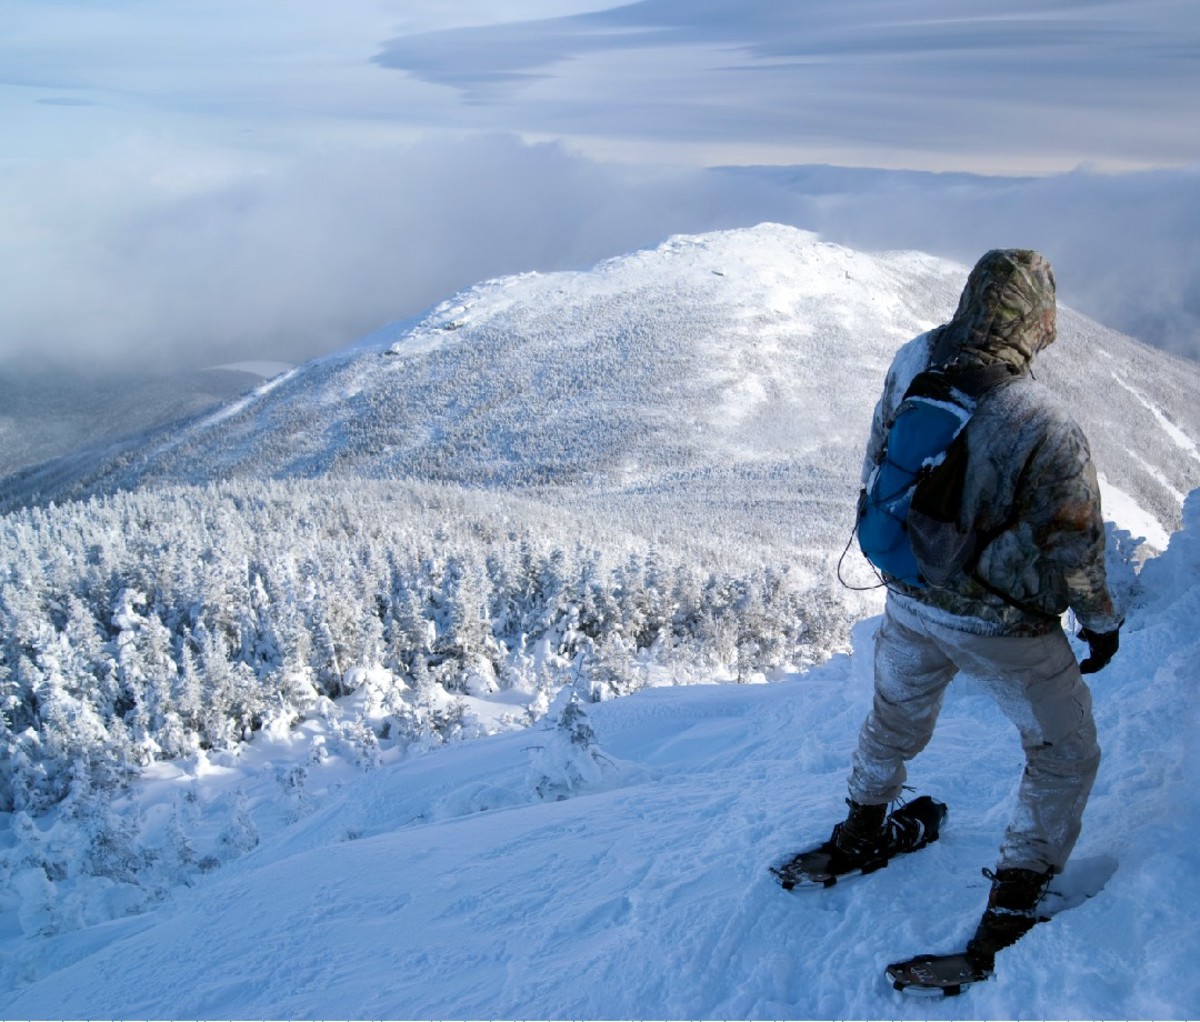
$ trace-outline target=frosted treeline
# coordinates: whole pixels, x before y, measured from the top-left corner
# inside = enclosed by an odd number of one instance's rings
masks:
[[[782,564],[754,564],[731,538],[700,537],[681,526],[653,544],[603,520],[538,501],[427,484],[291,482],[151,490],[7,515],[0,524],[0,810],[39,813],[67,798],[116,789],[150,762],[234,747],[264,728],[285,729],[320,709],[369,765],[381,746],[433,742],[533,722],[565,683],[591,701],[622,695],[650,683],[682,683],[722,676],[736,679],[818,657],[832,645],[842,614]],[[484,721],[471,713],[470,702],[505,690],[522,693],[506,719]]]

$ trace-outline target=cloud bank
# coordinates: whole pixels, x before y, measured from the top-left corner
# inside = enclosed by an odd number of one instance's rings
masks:
[[[676,234],[779,220],[861,248],[918,248],[971,263],[984,248],[1007,244],[1041,247],[1057,265],[1063,298],[1102,321],[1166,348],[1200,357],[1200,259],[1196,250],[1200,140],[1200,5],[1182,0],[804,0],[505,0],[188,0],[156,5],[137,0],[12,0],[0,38],[0,117],[9,129],[0,163],[0,362],[149,362],[159,368],[253,359],[299,360],[328,352],[486,276],[581,267]],[[1054,172],[1042,178],[900,172],[893,168],[985,170],[988,174]],[[1101,168],[1173,168],[1112,175],[1074,169],[1088,161]],[[727,171],[707,169],[724,163],[802,165]],[[823,162],[891,170],[833,170]]]
[[[5,332],[0,358],[79,363],[137,360],[163,367],[259,358],[299,361],[337,349],[386,322],[404,318],[483,278],[524,271],[586,268],[601,259],[657,243],[667,236],[776,221],[818,231],[829,240],[865,249],[916,248],[970,264],[990,246],[1024,246],[1042,249],[1056,266],[1062,299],[1104,323],[1165,349],[1200,359],[1200,173],[1196,169],[1111,175],[1089,172],[1021,179],[829,168],[656,169],[598,162],[554,144],[529,145],[505,134],[317,157],[189,188],[150,189],[140,174],[112,171],[87,185],[81,178],[45,183],[60,199],[54,221],[21,219],[23,207],[0,207],[0,258],[9,270],[0,280]]]
[[[796,197],[795,218],[834,241],[862,248],[917,248],[971,265],[987,248],[1028,247],[1042,250],[1056,268],[1060,299],[1093,318],[1156,347],[1192,358],[1200,358],[1200,166],[1183,169],[1111,175],[1081,170],[1065,174],[1023,179],[812,168],[778,168],[735,172],[755,179],[763,177],[792,191]]]
[[[567,154],[558,144],[527,145],[510,136],[481,136],[380,151],[359,150],[310,158],[188,189],[152,188],[140,173],[111,166],[94,181],[95,165],[65,180],[26,183],[27,190],[47,189],[27,204],[0,210],[0,260],[13,271],[0,276],[0,306],[5,309],[5,335],[0,356],[83,360],[135,358],[169,364],[272,358],[293,361],[326,353],[385,323],[412,314],[475,281],[500,274],[584,266],[679,231],[742,223],[750,214],[736,205],[740,187],[721,187],[695,172],[680,177],[605,165]]]

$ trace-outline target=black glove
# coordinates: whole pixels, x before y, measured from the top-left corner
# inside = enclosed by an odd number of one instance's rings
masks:
[[[1110,661],[1119,648],[1119,625],[1116,629],[1106,632],[1096,632],[1083,627],[1077,635],[1088,644],[1090,655],[1080,663],[1080,673],[1087,674],[1097,672],[1104,668]]]

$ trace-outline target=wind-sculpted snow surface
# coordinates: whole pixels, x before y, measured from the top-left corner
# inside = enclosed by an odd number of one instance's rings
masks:
[[[841,811],[848,757],[870,694],[870,649],[876,618],[855,631],[854,651],[777,685],[657,689],[567,715],[557,707],[557,727],[458,746],[349,778],[298,822],[263,824],[255,850],[143,915],[49,940],[20,938],[6,923],[4,949],[7,1017],[148,1017],[1003,1018],[1194,1017],[1200,1000],[1194,908],[1200,898],[1200,813],[1194,795],[1200,716],[1200,496],[1196,492],[1167,553],[1144,566],[1116,660],[1091,680],[1105,757],[1072,866],[1103,885],[1095,896],[1037,929],[999,957],[998,975],[956,1001],[909,1000],[889,989],[882,965],[910,952],[954,949],[968,936],[987,893],[979,868],[992,863],[1023,760],[1016,735],[993,704],[964,678],[952,684],[937,735],[912,772],[916,784],[950,803],[950,816],[939,843],[863,880],[818,893],[784,894],[765,872],[770,861],[825,834]],[[247,803],[264,796],[263,761],[250,755],[233,778],[206,774],[173,782],[200,790],[240,784]],[[288,762],[286,743],[264,749],[274,771]]]

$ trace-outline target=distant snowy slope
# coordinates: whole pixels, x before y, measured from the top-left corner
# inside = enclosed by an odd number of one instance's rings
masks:
[[[227,369],[160,371],[149,365],[131,364],[107,369],[81,361],[50,371],[31,368],[0,358],[0,506],[5,506],[5,476],[55,459],[66,458],[80,469],[67,469],[66,476],[106,459],[129,446],[130,439],[190,417],[237,397],[252,385],[253,377]],[[70,457],[84,451],[83,457]]]
[[[259,847],[144,915],[50,938],[8,936],[2,945],[7,1017],[872,1018],[1194,1018],[1200,1002],[1195,906],[1200,898],[1200,815],[1194,794],[1200,736],[1200,490],[1167,553],[1144,567],[1117,659],[1091,680],[1105,757],[1068,878],[1085,874],[1100,890],[1000,955],[998,977],[953,1001],[909,999],[889,989],[882,965],[910,952],[953,949],[967,938],[987,894],[980,867],[991,865],[1022,766],[1018,738],[994,705],[964,678],[952,684],[936,737],[911,770],[914,784],[947,800],[952,811],[941,841],[877,874],[821,893],[785,894],[769,880],[768,862],[825,834],[841,812],[848,757],[870,694],[871,619],[855,630],[855,651],[778,685],[651,690],[586,708],[595,743],[570,744],[562,730],[545,729],[465,744],[349,778],[303,820],[264,831]],[[247,802],[270,799],[276,776],[307,757],[307,743],[261,737],[238,769],[180,774],[179,792],[237,784]]]
[[[304,366],[217,413],[178,429],[154,434],[115,460],[89,467],[53,464],[4,481],[9,506],[166,482],[200,483],[226,478],[412,477],[491,486],[582,485],[621,504],[650,489],[658,500],[727,502],[757,495],[760,518],[821,520],[803,542],[831,548],[845,533],[849,518],[833,514],[852,496],[870,413],[891,355],[904,340],[949,317],[966,276],[966,268],[916,253],[865,254],[822,242],[812,234],[775,224],[670,240],[658,248],[616,258],[583,273],[530,274],[483,283],[446,301],[423,318],[386,328],[340,353]],[[1064,309],[1059,341],[1040,371],[1069,400],[1091,437],[1105,482],[1163,536],[1177,524],[1181,496],[1200,481],[1200,457],[1185,437],[1200,437],[1200,366],[1169,358]]]

